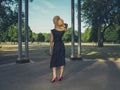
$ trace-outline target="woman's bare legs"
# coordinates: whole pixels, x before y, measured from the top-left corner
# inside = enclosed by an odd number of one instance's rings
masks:
[[[60,78],[63,77],[64,70],[64,66],[61,66],[60,69]]]
[[[52,68],[53,72],[52,70],[53,75],[52,82],[55,82],[57,78],[57,68],[55,67]],[[64,66],[61,66],[60,69],[60,76],[59,81],[62,81],[63,77],[64,70]]]
[[[54,80],[57,76],[57,74],[56,69],[58,68],[54,67],[53,67],[52,71],[53,69],[53,76],[52,80]]]

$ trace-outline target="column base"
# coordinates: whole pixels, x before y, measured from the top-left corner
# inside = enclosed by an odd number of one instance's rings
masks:
[[[17,58],[16,63],[18,64],[29,63],[30,62],[29,58]]]
[[[83,60],[81,55],[76,56],[72,55],[71,56],[73,57],[70,57],[70,60]]]

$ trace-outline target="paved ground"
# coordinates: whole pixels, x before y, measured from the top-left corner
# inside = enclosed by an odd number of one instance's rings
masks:
[[[64,80],[61,82],[58,81],[53,84],[54,83],[50,83],[51,75],[51,71],[49,68],[49,59],[48,61],[47,59],[40,62],[35,62],[23,64],[17,64],[13,62],[13,63],[6,64],[0,65],[0,90],[120,90],[120,62],[106,61],[85,61],[87,60],[81,61],[71,61],[67,60],[66,68],[65,71],[64,76]]]

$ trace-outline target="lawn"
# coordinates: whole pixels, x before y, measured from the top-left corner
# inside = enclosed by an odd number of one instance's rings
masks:
[[[90,60],[88,59],[104,60],[120,60],[120,44],[104,44],[104,47],[98,47],[94,45],[91,43],[82,43],[81,54],[81,55],[83,59],[87,59]],[[44,57],[49,56],[49,43],[35,43],[31,44],[30,42],[29,46],[30,52],[29,50],[30,54],[31,57],[31,55],[38,58],[40,57],[43,57],[44,55]],[[18,48],[17,50],[18,46],[19,45],[15,45],[5,44],[6,45],[1,45],[2,47],[0,49],[0,62],[4,60],[4,61],[7,60],[12,60],[17,58]],[[71,54],[71,47],[70,43],[66,43],[65,45],[66,53],[66,58],[69,58]],[[77,56],[77,44],[75,44],[75,56]],[[23,46],[23,54],[24,52],[24,44]],[[38,55],[39,57],[37,57]]]
[[[82,45],[81,52],[81,56],[85,59],[89,59],[104,60],[120,60],[120,45],[112,44],[105,44],[104,47],[99,47],[91,45],[86,45],[88,44],[84,45],[86,44]],[[66,46],[66,57],[69,57],[71,51],[70,47],[71,48],[70,46]],[[75,45],[75,54],[76,56],[78,52],[77,51],[77,45]]]

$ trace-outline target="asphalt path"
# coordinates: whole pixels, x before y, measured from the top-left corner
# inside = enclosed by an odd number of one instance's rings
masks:
[[[0,65],[0,90],[120,90],[120,63],[118,60],[117,62],[113,61],[99,61],[91,60],[75,61],[71,61],[68,59],[67,58],[66,63],[64,77],[63,81],[60,82],[58,81],[54,83],[52,83],[50,82],[52,75],[51,71],[49,67],[49,59],[46,58],[46,60],[41,60],[43,61],[39,62],[33,60],[32,59],[30,63],[21,64],[17,64],[14,62]],[[59,67],[57,73],[59,77]]]

